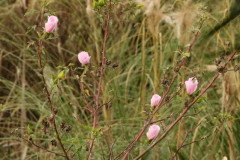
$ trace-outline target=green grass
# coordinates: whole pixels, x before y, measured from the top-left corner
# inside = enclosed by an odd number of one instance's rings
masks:
[[[114,1],[115,3],[112,7],[107,45],[106,58],[119,65],[117,68],[110,67],[105,70],[101,97],[101,102],[105,103],[111,100],[108,109],[103,107],[99,114],[99,124],[102,128],[96,138],[93,153],[96,160],[109,159],[110,150],[112,146],[112,153],[114,157],[127,146],[138,132],[149,114],[149,102],[153,93],[163,95],[166,88],[160,83],[169,67],[173,67],[177,60],[181,57],[177,51],[186,50],[187,41],[183,43],[178,40],[175,34],[175,26],[164,22],[160,23],[157,33],[153,35],[149,29],[148,18],[144,13],[144,7],[138,7],[134,2],[120,1]],[[55,139],[54,132],[50,129],[46,135],[42,132],[42,121],[47,120],[51,113],[44,90],[38,64],[37,47],[38,37],[36,31],[40,31],[47,19],[47,14],[43,18],[44,23],[40,24],[40,1],[32,1],[25,11],[21,6],[20,1],[10,1],[2,0],[0,4],[0,101],[1,105],[0,116],[0,159],[7,160],[21,159],[22,154],[26,151],[25,159],[34,160],[41,159],[63,159],[38,149],[17,137],[15,133],[18,132],[23,136],[31,135],[34,142],[48,149],[61,153],[61,148],[52,146],[50,141]],[[44,51],[43,60],[45,67],[44,74],[50,89],[52,76],[56,76],[60,71],[57,66],[66,66],[70,63],[74,64],[74,68],[81,66],[77,59],[77,54],[82,50],[88,51],[92,58],[90,70],[84,78],[84,85],[91,95],[89,96],[81,90],[76,75],[81,76],[83,69],[78,69],[69,74],[54,87],[52,97],[54,105],[58,110],[56,121],[60,131],[60,123],[70,124],[72,128],[71,132],[61,131],[61,137],[66,148],[72,146],[70,153],[76,153],[76,159],[86,159],[92,127],[92,114],[81,107],[92,107],[94,103],[93,94],[96,90],[98,79],[96,75],[100,60],[103,41],[103,26],[105,7],[96,10],[95,15],[87,16],[85,1],[77,0],[57,0],[47,6],[47,13],[58,15],[60,23],[56,34],[52,35],[53,39],[44,40]],[[239,120],[239,89],[235,88],[238,92],[234,93],[223,90],[223,79],[219,79],[214,87],[205,94],[203,101],[198,103],[189,111],[189,115],[197,113],[197,115],[185,117],[170,133],[165,139],[143,158],[147,160],[158,159],[168,159],[177,149],[177,145],[181,144],[187,130],[193,130],[187,138],[187,143],[208,136],[205,140],[186,146],[179,151],[178,158],[182,160],[192,159],[211,160],[220,160],[225,156],[232,160],[240,159]],[[191,76],[197,76],[199,81],[199,90],[209,82],[214,73],[206,69],[205,65],[215,65],[214,60],[222,54],[226,48],[225,42],[229,41],[231,45],[230,51],[239,46],[239,16],[211,37],[200,40],[193,48],[189,67],[183,69],[173,88],[177,88],[179,83],[183,82]],[[228,14],[230,7],[230,0],[222,1],[197,1],[193,4],[209,7],[204,15],[209,17],[205,21],[201,32],[201,36],[210,30]],[[184,90],[169,104],[164,106],[154,119],[157,120],[182,111],[184,107],[184,101],[187,97]],[[146,149],[149,143],[144,133],[140,141],[130,155],[129,159],[136,157],[142,150]],[[177,11],[182,7],[182,1],[161,1],[169,6],[169,13]],[[176,115],[158,124],[161,126],[161,134],[166,128],[176,117]],[[193,23],[186,33],[190,41],[193,39],[192,28],[197,27],[198,15]],[[227,93],[231,97],[224,105],[221,98]],[[236,72],[234,84],[239,87],[239,72]],[[173,73],[170,68],[170,79]],[[28,11],[28,15],[24,14]]]

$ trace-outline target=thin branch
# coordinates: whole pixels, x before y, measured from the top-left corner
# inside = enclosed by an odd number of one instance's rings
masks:
[[[185,147],[194,143],[200,142],[200,141],[204,140],[210,136],[208,135],[209,136],[205,136],[197,140],[195,140],[191,142],[184,144],[183,142],[181,145],[177,150],[175,154],[173,155],[171,159],[173,160],[177,155],[181,149]],[[185,141],[186,140],[182,141],[185,142]]]
[[[165,118],[160,119],[152,122],[149,124],[154,124],[155,123],[164,121],[175,116],[176,115],[178,114],[173,114],[172,112],[172,114],[168,116]]]
[[[182,148],[186,146],[194,143],[199,142],[209,137],[209,135],[207,136],[205,136],[200,139],[187,143],[182,146]]]
[[[108,33],[110,17],[111,4],[111,0],[110,2],[110,6],[105,23],[104,30],[104,38],[102,54],[101,65],[100,72],[100,76],[98,84],[97,93],[95,100],[96,104],[95,103],[95,108],[93,112],[93,127],[91,128],[95,129],[97,124],[97,120],[98,110],[100,108],[99,103],[100,99],[100,95],[102,86],[103,76],[105,64],[106,44],[107,46]],[[92,140],[90,146],[88,157],[87,159],[90,160],[92,156],[92,152],[95,140],[95,139],[93,132],[91,136]]]
[[[113,143],[110,148],[108,159],[111,160],[112,158],[113,152],[113,148],[117,140],[117,138]]]
[[[65,159],[65,155],[63,155],[59,153],[49,150],[40,146],[36,144],[31,140],[31,141],[26,139],[22,137],[19,138],[21,138],[27,142],[31,144],[37,148],[38,148],[47,152],[54,154],[58,156],[64,157]]]
[[[53,125],[56,135],[56,136],[61,148],[65,155],[65,158],[68,160],[70,160],[66,151],[62,142],[57,128],[55,119],[54,108],[52,102],[50,93],[47,87],[45,78],[43,74],[43,67],[41,58],[42,48],[42,40],[39,41],[38,53],[39,59],[39,63],[41,70],[41,76],[44,84],[44,88],[47,95],[47,98],[51,108],[51,110],[53,117]]]
[[[72,144],[68,149],[67,151],[68,153],[73,146]]]
[[[56,136],[61,148],[65,155],[65,158],[68,160],[70,160],[69,155],[68,157],[67,151],[66,151],[59,135],[59,134],[56,124],[54,110],[53,104],[51,99],[51,95],[47,87],[46,81],[44,76],[43,73],[43,68],[42,57],[42,53],[43,41],[41,36],[38,42],[37,52],[38,56],[39,63],[41,75],[43,82],[45,92],[47,96],[47,99],[49,103],[51,108],[51,112],[53,116],[53,122],[54,130],[56,134]],[[44,10],[43,8],[43,13],[40,15],[43,15],[44,11]],[[41,22],[40,23],[41,25]]]
[[[179,148],[178,146],[177,152],[172,156],[171,155],[172,158],[171,159],[175,158],[180,150],[184,145],[184,144],[187,139],[187,138],[191,132],[193,132],[196,128],[200,126],[201,123],[200,123],[192,129],[191,130],[187,130],[187,131],[186,135],[181,144]]]
[[[119,154],[115,159],[116,159],[123,154],[126,150],[125,156],[124,154],[123,160],[127,159],[128,156],[131,151],[137,142],[141,137],[147,128],[150,124],[154,116],[163,105],[163,102],[167,96],[170,91],[171,88],[174,82],[177,77],[177,73],[175,73],[171,82],[167,89],[167,90],[161,100],[159,104],[155,109],[152,114],[151,114],[141,130],[135,138],[124,151]]]

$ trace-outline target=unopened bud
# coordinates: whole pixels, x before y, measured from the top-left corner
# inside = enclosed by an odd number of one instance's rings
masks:
[[[73,128],[69,125],[67,125],[65,129],[66,132],[70,132],[72,129]]]
[[[53,146],[57,146],[57,144],[56,140],[51,140],[51,143]]]
[[[116,63],[112,65],[112,68],[117,68],[118,66],[118,64]]]

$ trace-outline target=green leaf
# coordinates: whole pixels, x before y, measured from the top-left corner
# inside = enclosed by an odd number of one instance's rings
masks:
[[[137,4],[136,6],[137,8],[141,8],[145,5],[140,4]]]
[[[207,102],[206,101],[206,97],[200,97],[197,101],[197,103]]]
[[[44,47],[42,48],[42,52],[45,56],[47,52],[45,48]]]
[[[69,63],[68,65],[69,67],[74,66],[74,63]]]
[[[92,1],[94,2],[92,4],[94,8],[103,7],[105,4],[105,0],[100,0],[96,1]]]
[[[200,107],[198,109],[199,111],[206,110],[207,107],[205,106]]]
[[[65,71],[63,69],[60,73],[59,71],[57,78],[60,79],[64,78],[65,76]]]
[[[64,69],[64,66],[57,66],[56,69]]]
[[[33,132],[29,125],[27,125],[27,132],[30,136]]]
[[[190,53],[183,53],[183,57],[190,57]]]

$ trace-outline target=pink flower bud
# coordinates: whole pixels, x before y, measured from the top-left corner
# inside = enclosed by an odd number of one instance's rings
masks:
[[[50,16],[49,15],[48,20],[45,24],[45,31],[49,33],[52,32],[57,29],[58,18],[55,16]]]
[[[78,58],[79,62],[83,65],[89,64],[90,62],[90,58],[91,58],[88,53],[88,52],[83,51],[78,54]]]
[[[157,137],[160,131],[160,127],[157,125],[151,125],[149,128],[148,132],[146,134],[149,140],[153,139]]]
[[[160,102],[161,98],[162,97],[157,94],[154,94],[151,99],[151,106],[158,106]]]
[[[196,78],[192,77],[193,78],[190,78],[186,81],[185,82],[186,89],[188,94],[190,95],[194,92],[195,92],[198,86],[198,80]]]

